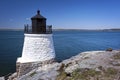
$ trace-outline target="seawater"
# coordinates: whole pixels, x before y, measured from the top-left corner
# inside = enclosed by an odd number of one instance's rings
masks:
[[[66,31],[54,31],[53,33],[54,47],[55,45],[56,59],[57,61],[61,61],[65,59],[69,58],[80,53],[81,52],[87,51],[100,50],[106,50],[107,48],[120,49],[120,31],[81,31],[77,30],[77,31],[68,30]],[[16,61],[17,57],[21,56],[22,52],[22,50],[24,39],[24,32],[22,31],[0,31],[0,76],[5,75],[7,75],[9,73],[15,72],[16,66]]]

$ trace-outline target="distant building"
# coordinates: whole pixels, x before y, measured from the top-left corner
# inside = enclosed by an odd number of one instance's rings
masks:
[[[18,76],[20,76],[27,73],[28,72],[33,69],[40,66],[51,63],[54,61],[55,55],[54,47],[53,43],[52,32],[52,26],[50,25],[51,26],[46,26],[46,18],[41,15],[39,10],[38,10],[36,15],[31,18],[32,22],[32,26],[26,25],[25,24],[24,32],[25,32],[24,36],[25,34],[23,49],[22,53],[22,57],[18,58],[17,61],[17,68]]]

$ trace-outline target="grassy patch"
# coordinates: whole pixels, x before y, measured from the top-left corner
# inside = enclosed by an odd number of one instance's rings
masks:
[[[97,76],[101,74],[101,72],[96,71],[93,69],[86,70],[84,69],[85,70],[79,69],[78,69],[72,72],[72,80],[89,80],[91,76],[92,77]]]
[[[30,74],[31,77],[35,75],[37,73],[35,72],[34,72]]]
[[[113,68],[107,68],[106,72],[104,73],[109,76],[112,75],[116,75],[117,74],[117,70]]]
[[[63,71],[58,75],[56,80],[64,80],[67,76],[66,72]]]
[[[105,72],[104,72],[102,76],[104,79],[105,80],[114,80],[119,71],[120,70],[117,70],[113,68],[107,68]]]
[[[97,71],[94,69],[78,69],[74,70],[71,74],[70,72],[69,74],[64,71],[64,70],[58,75],[56,80],[114,80],[116,75],[118,74],[118,70],[114,69],[115,68],[111,68],[103,69],[102,65],[101,67],[100,65],[101,71]]]
[[[83,69],[77,69],[68,75],[67,74],[67,73],[63,71],[64,72],[62,72],[58,75],[56,80],[89,80],[91,76],[92,77],[93,77],[97,75],[100,75],[101,73],[92,69],[87,69],[89,70]]]

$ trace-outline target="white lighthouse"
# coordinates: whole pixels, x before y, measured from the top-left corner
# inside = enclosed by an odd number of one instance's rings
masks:
[[[23,49],[22,53],[22,57],[18,58],[17,61],[17,67],[18,67],[17,69],[19,74],[21,75],[26,73],[26,71],[24,70],[29,69],[27,72],[33,68],[34,67],[36,66],[32,66],[37,62],[38,63],[43,63],[47,61],[49,62],[49,61],[54,59],[55,58],[55,54],[53,42],[52,33],[52,26],[50,25],[51,26],[46,26],[46,18],[41,15],[39,10],[38,10],[36,15],[31,18],[32,22],[32,26],[25,25],[25,32],[24,36],[25,34]],[[19,62],[19,66],[18,64]],[[38,67],[38,64],[37,65]]]

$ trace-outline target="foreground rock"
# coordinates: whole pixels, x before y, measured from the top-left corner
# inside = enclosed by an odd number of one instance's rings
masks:
[[[5,78],[4,77],[0,77],[0,80],[5,80]]]
[[[61,62],[62,63],[57,63],[57,62],[39,67],[33,70],[25,75],[24,75],[20,77],[16,77],[15,73],[9,77],[9,80],[120,80],[120,51],[116,50],[112,50],[114,51],[97,51],[83,52],[79,54],[76,56],[74,56],[69,59],[67,59]]]

